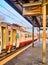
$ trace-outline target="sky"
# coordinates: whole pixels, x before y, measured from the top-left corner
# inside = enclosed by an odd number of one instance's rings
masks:
[[[20,25],[26,27],[27,30],[31,32],[32,30],[32,25],[24,18],[15,10],[7,3],[3,0],[0,0],[0,17],[4,18],[4,21],[12,24],[13,23],[19,24]],[[35,32],[37,32],[36,28],[35,27]],[[29,27],[29,28],[28,29],[28,27]]]

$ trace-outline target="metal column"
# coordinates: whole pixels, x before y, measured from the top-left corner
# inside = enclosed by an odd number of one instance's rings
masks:
[[[42,9],[43,17],[43,39],[42,50],[42,59],[43,63],[46,63],[46,5],[44,4],[45,2],[45,0],[44,0]]]
[[[39,29],[39,44],[40,42],[40,27]]]
[[[32,38],[33,42],[32,43],[32,47],[34,47],[34,25],[32,28]]]

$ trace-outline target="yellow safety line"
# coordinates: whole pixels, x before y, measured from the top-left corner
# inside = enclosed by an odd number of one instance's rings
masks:
[[[24,51],[32,45],[31,43],[30,45],[29,45],[18,52],[17,52],[10,56],[1,61],[0,60],[0,65],[3,65],[12,59],[19,54]]]

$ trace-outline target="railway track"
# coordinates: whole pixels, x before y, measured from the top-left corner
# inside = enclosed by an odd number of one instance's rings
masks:
[[[33,44],[29,44],[25,46],[24,46],[21,48],[15,49],[17,50],[10,52],[8,55],[7,52],[4,56],[0,57],[0,61],[1,61],[7,58],[16,53],[17,53],[22,50],[24,49],[28,49],[26,48],[28,47]],[[23,52],[24,51],[22,51],[22,52]]]

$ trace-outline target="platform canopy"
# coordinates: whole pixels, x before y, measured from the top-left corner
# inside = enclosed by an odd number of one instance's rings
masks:
[[[26,19],[29,21],[27,22],[29,22],[35,27],[42,27],[43,26],[43,22],[42,19],[43,21],[42,16],[42,8],[43,4],[42,6],[43,0],[4,0],[10,5],[17,11]],[[46,8],[47,14],[47,22],[46,26],[48,27],[48,0],[46,0],[45,5],[46,3],[46,7],[47,9]]]

